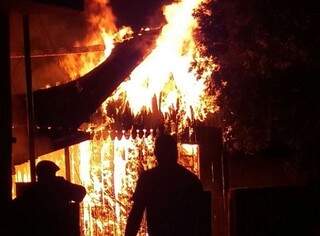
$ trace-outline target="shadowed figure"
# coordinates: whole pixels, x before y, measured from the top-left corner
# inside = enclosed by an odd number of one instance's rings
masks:
[[[80,185],[73,184],[61,177],[55,175],[59,168],[56,164],[50,161],[40,161],[36,167],[36,173],[39,181],[37,182],[24,191],[22,195],[18,197],[14,200],[13,217],[13,221],[16,222],[17,227],[13,228],[13,235],[29,235],[36,236],[40,235],[44,236],[71,236],[75,235],[77,230],[74,227],[77,222],[73,222],[76,213],[73,209],[74,203],[78,203],[82,201],[86,194],[85,188]]]
[[[202,193],[202,186],[197,176],[178,164],[177,163],[177,144],[173,137],[169,135],[161,135],[156,139],[155,148],[155,155],[158,162],[158,166],[141,174],[138,181],[133,198],[134,203],[128,218],[126,229],[125,236],[135,236],[139,230],[144,211],[146,210],[146,215],[149,236],[176,236],[180,235],[187,236],[192,235],[199,236],[199,202]]]

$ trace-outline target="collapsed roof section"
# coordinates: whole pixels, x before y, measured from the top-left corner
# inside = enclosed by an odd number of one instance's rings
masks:
[[[128,77],[133,70],[145,57],[151,50],[158,32],[151,31],[146,32],[142,35],[138,35],[131,39],[116,46],[112,53],[105,61],[90,72],[82,77],[78,79],[62,85],[45,89],[38,90],[34,92],[35,125],[40,131],[45,130],[49,127],[54,130],[64,129],[67,130],[76,130],[83,122],[88,121],[90,117],[99,107],[112,93],[123,80]]]

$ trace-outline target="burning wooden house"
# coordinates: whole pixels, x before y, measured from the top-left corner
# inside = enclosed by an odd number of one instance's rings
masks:
[[[215,103],[215,94],[211,86],[211,76],[216,67],[212,59],[202,57],[194,37],[197,21],[192,14],[200,5],[202,0],[182,0],[163,7],[166,23],[156,28],[143,28],[137,32],[127,27],[119,30],[115,28],[111,30],[102,21],[98,21],[99,36],[88,35],[86,44],[101,40],[105,43],[103,53],[91,54],[72,54],[62,58],[59,63],[69,74],[70,82],[60,85],[34,91],[34,130],[38,139],[45,137],[49,140],[49,147],[38,150],[36,161],[51,160],[57,163],[61,169],[59,174],[74,182],[85,186],[88,193],[81,206],[80,222],[82,235],[123,235],[126,221],[131,205],[131,199],[139,173],[156,165],[153,152],[155,135],[163,129],[176,136],[179,144],[179,162],[199,177],[207,190],[212,188],[212,160],[211,156],[220,152],[219,132],[210,130],[198,131],[197,127],[218,109]],[[30,182],[30,162],[15,164],[15,182]],[[100,17],[95,11],[89,14],[91,20]],[[105,1],[91,0],[96,4],[106,7]],[[142,227],[139,235],[146,235],[146,228]],[[217,186],[222,184],[217,182]]]

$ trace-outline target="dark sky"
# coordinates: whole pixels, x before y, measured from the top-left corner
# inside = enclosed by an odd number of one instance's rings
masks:
[[[161,7],[173,1],[171,0],[139,0],[135,1],[127,0],[110,0],[110,4],[113,10],[114,15],[117,17],[117,25],[129,25],[135,28],[139,28],[147,26],[156,26],[164,20],[162,14]]]

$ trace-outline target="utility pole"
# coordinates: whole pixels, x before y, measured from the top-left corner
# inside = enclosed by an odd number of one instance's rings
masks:
[[[0,48],[0,63],[1,67],[0,90],[0,94],[3,96],[0,100],[0,128],[1,132],[0,137],[0,204],[2,205],[11,200],[11,187],[12,183],[11,176],[11,161],[12,139],[12,125],[11,102],[11,93],[10,70],[10,62],[9,27],[9,11],[8,2],[1,1],[0,6],[0,27],[1,31]]]
[[[0,101],[0,131],[1,129],[0,138],[0,206],[2,217],[0,224],[0,235],[8,235],[10,222],[10,211],[9,207],[12,196],[12,178],[11,174],[12,168],[12,129],[11,99],[10,63],[9,24],[9,3],[6,1],[0,1],[0,27],[1,31],[0,44],[0,64],[1,68],[0,83],[0,94],[2,95]]]
[[[35,149],[34,134],[35,130],[34,121],[34,104],[33,100],[32,77],[32,69],[31,60],[30,37],[29,16],[27,14],[23,16],[23,26],[24,46],[25,72],[26,86],[27,108],[28,120],[27,118],[28,128],[28,145],[30,165],[30,170],[31,182],[36,182],[35,164],[35,160],[36,158],[35,153]]]

